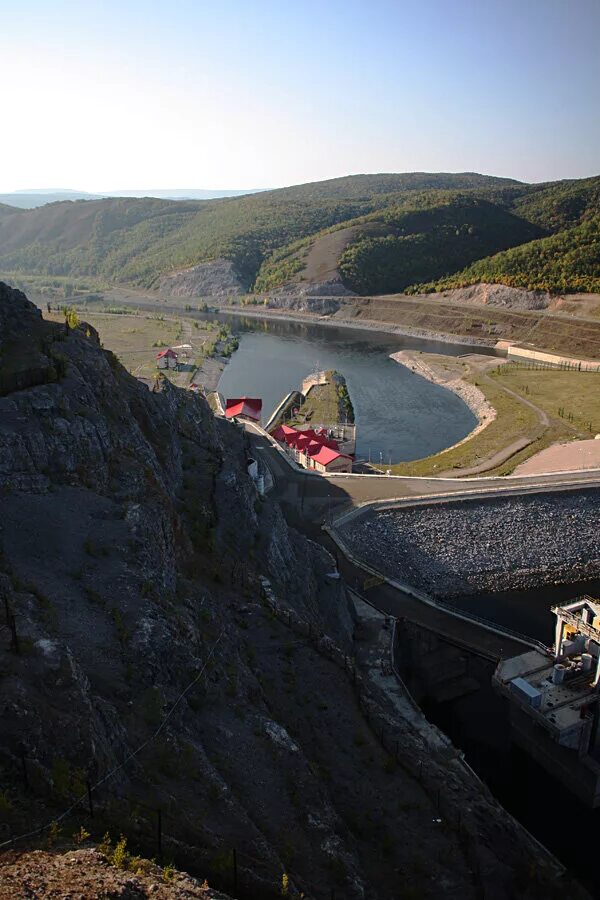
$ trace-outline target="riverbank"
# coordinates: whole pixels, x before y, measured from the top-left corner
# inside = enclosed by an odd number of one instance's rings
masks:
[[[420,351],[410,350],[402,350],[389,355],[391,359],[429,381],[453,392],[465,403],[477,418],[478,424],[467,436],[446,450],[455,449],[474,437],[490,424],[497,417],[497,412],[480,389],[475,385],[464,380],[464,375],[469,372],[468,364],[462,360],[431,354],[424,354]],[[483,357],[480,361],[487,364],[490,360]],[[472,361],[478,358],[474,356],[467,358]],[[422,357],[427,356],[427,361]]]
[[[425,340],[450,344],[460,347],[473,347],[486,348],[492,356],[496,340],[455,335],[444,332],[421,328],[417,328],[406,325],[398,325],[370,319],[362,319],[358,322],[346,317],[339,317],[335,314],[318,316],[312,314],[286,311],[280,312],[271,309],[259,310],[226,306],[215,307],[215,312],[243,317],[328,326],[366,331],[374,331],[386,334],[398,335]]]
[[[201,364],[196,370],[192,379],[193,382],[202,386],[205,394],[216,391],[222,374],[230,358],[220,357],[210,357],[203,360]]]
[[[547,415],[527,398],[504,385],[506,378],[500,377],[507,367],[504,360],[478,354],[468,354],[456,359],[434,354],[426,354],[426,361],[421,359],[423,354],[408,352],[395,361],[418,365],[418,374],[447,388],[453,387],[477,417],[479,422],[470,434],[452,446],[436,454],[411,463],[399,464],[393,467],[393,473],[403,475],[433,475],[441,477],[464,477],[483,474],[509,474],[519,462],[564,436],[565,432],[561,425],[550,421]]]

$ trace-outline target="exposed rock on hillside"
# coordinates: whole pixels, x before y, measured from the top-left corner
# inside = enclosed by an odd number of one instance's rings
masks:
[[[274,302],[284,302],[289,298],[309,301],[314,298],[351,297],[356,295],[342,284],[340,279],[335,278],[325,281],[303,282],[290,282],[272,291],[268,298],[269,305]]]
[[[164,295],[175,297],[224,297],[246,293],[244,287],[231,261],[224,259],[219,259],[199,264],[190,268],[177,271],[161,276],[158,281],[157,288]]]
[[[153,392],[128,374],[85,324],[70,331],[42,322],[20,293],[0,290],[0,323],[11,323],[15,348],[28,348],[48,375],[25,389],[8,388],[0,399],[0,592],[2,604],[0,707],[0,836],[29,832],[71,808],[60,827],[126,834],[130,847],[151,856],[156,852],[156,811],[160,808],[164,856],[228,891],[233,886],[232,849],[237,848],[239,896],[281,897],[283,873],[289,878],[289,896],[335,896],[386,900],[403,894],[428,898],[533,897],[539,889],[551,897],[556,870],[455,758],[398,715],[375,690],[367,691],[351,663],[353,612],[340,580],[326,577],[335,565],[328,553],[289,530],[277,506],[260,498],[248,474],[244,433],[235,425],[214,419],[204,399],[159,380]],[[394,754],[381,745],[381,728],[394,734]],[[86,780],[93,787],[94,819],[88,818]],[[560,889],[578,897],[577,888],[562,881]],[[421,759],[428,778],[417,778]]]
[[[290,310],[309,313],[317,315],[330,315],[336,312],[340,309],[340,301],[329,297],[308,296],[300,292],[289,291],[291,293],[281,293],[276,296],[272,296],[267,299],[267,308],[277,310]]]
[[[448,290],[428,297],[438,297],[460,303],[469,303],[521,310],[539,310],[548,308],[553,303],[553,298],[547,291],[537,290],[531,291],[500,284],[490,284],[482,283],[470,286]]]

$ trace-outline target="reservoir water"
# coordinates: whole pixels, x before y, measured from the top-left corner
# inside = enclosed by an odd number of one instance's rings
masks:
[[[476,417],[461,399],[448,390],[425,380],[389,358],[390,353],[408,348],[456,356],[474,351],[473,346],[457,345],[357,329],[228,315],[226,319],[240,338],[240,345],[223,372],[217,389],[225,397],[250,396],[263,398],[263,422],[288,392],[299,388],[303,379],[315,370],[335,369],[345,376],[354,408],[357,427],[357,458],[389,463],[415,459],[435,453],[463,439],[477,424]],[[486,348],[477,348],[477,352],[486,352]]]

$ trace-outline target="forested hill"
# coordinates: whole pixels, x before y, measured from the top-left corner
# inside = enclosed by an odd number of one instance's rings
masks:
[[[547,232],[545,237],[479,260],[466,268],[429,285],[430,289],[457,287],[480,282],[499,282],[518,287],[542,289],[559,292],[581,291],[600,292],[600,177],[588,179],[533,186],[515,201],[514,210],[517,215],[539,225]]]
[[[473,173],[451,174],[406,173],[351,176],[239,197],[202,201],[178,201],[127,198],[53,203],[30,211],[0,205],[0,274],[10,281],[35,277],[41,284],[98,286],[119,282],[150,288],[157,286],[162,276],[215,260],[227,260],[241,290],[273,290],[292,280],[311,283],[326,269],[350,289],[363,294],[401,291],[484,278],[566,291],[598,289],[598,216],[600,212],[600,178],[535,185]]]

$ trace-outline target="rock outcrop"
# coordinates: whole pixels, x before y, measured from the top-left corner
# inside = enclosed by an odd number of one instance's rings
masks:
[[[57,820],[67,835],[84,821],[89,831],[126,835],[131,847],[152,857],[156,851],[157,810],[161,810],[162,848],[166,858],[224,890],[243,896],[305,895],[384,900],[403,895],[431,898],[530,897],[553,890],[556,870],[454,758],[446,759],[377,695],[356,697],[360,678],[352,665],[352,608],[329,554],[288,528],[277,505],[261,498],[248,475],[244,431],[214,417],[203,398],[159,380],[152,391],[129,375],[85,323],[68,329],[43,321],[22,295],[3,286],[0,290],[0,323],[3,327],[0,377],[16,354],[25,365],[29,352],[46,374],[26,387],[7,381],[0,402],[0,672],[0,844]],[[382,726],[396,734],[394,755],[380,743]],[[440,796],[451,816],[443,821],[438,810]],[[415,778],[421,759],[431,778]]]
[[[158,291],[164,295],[174,297],[201,297],[220,298],[239,295],[245,293],[245,288],[232,262],[226,259],[217,259],[207,262],[198,264],[192,267],[160,276],[157,285]]]
[[[332,297],[307,296],[305,292],[300,292],[290,291],[289,293],[283,292],[268,297],[266,305],[268,309],[272,309],[285,311],[286,310],[309,313],[315,315],[331,315],[337,312],[341,307],[340,301]]]
[[[501,284],[478,283],[474,285],[449,290],[429,296],[442,298],[456,302],[527,311],[528,310],[543,310],[553,305],[554,299],[547,291],[537,290],[532,291]]]

